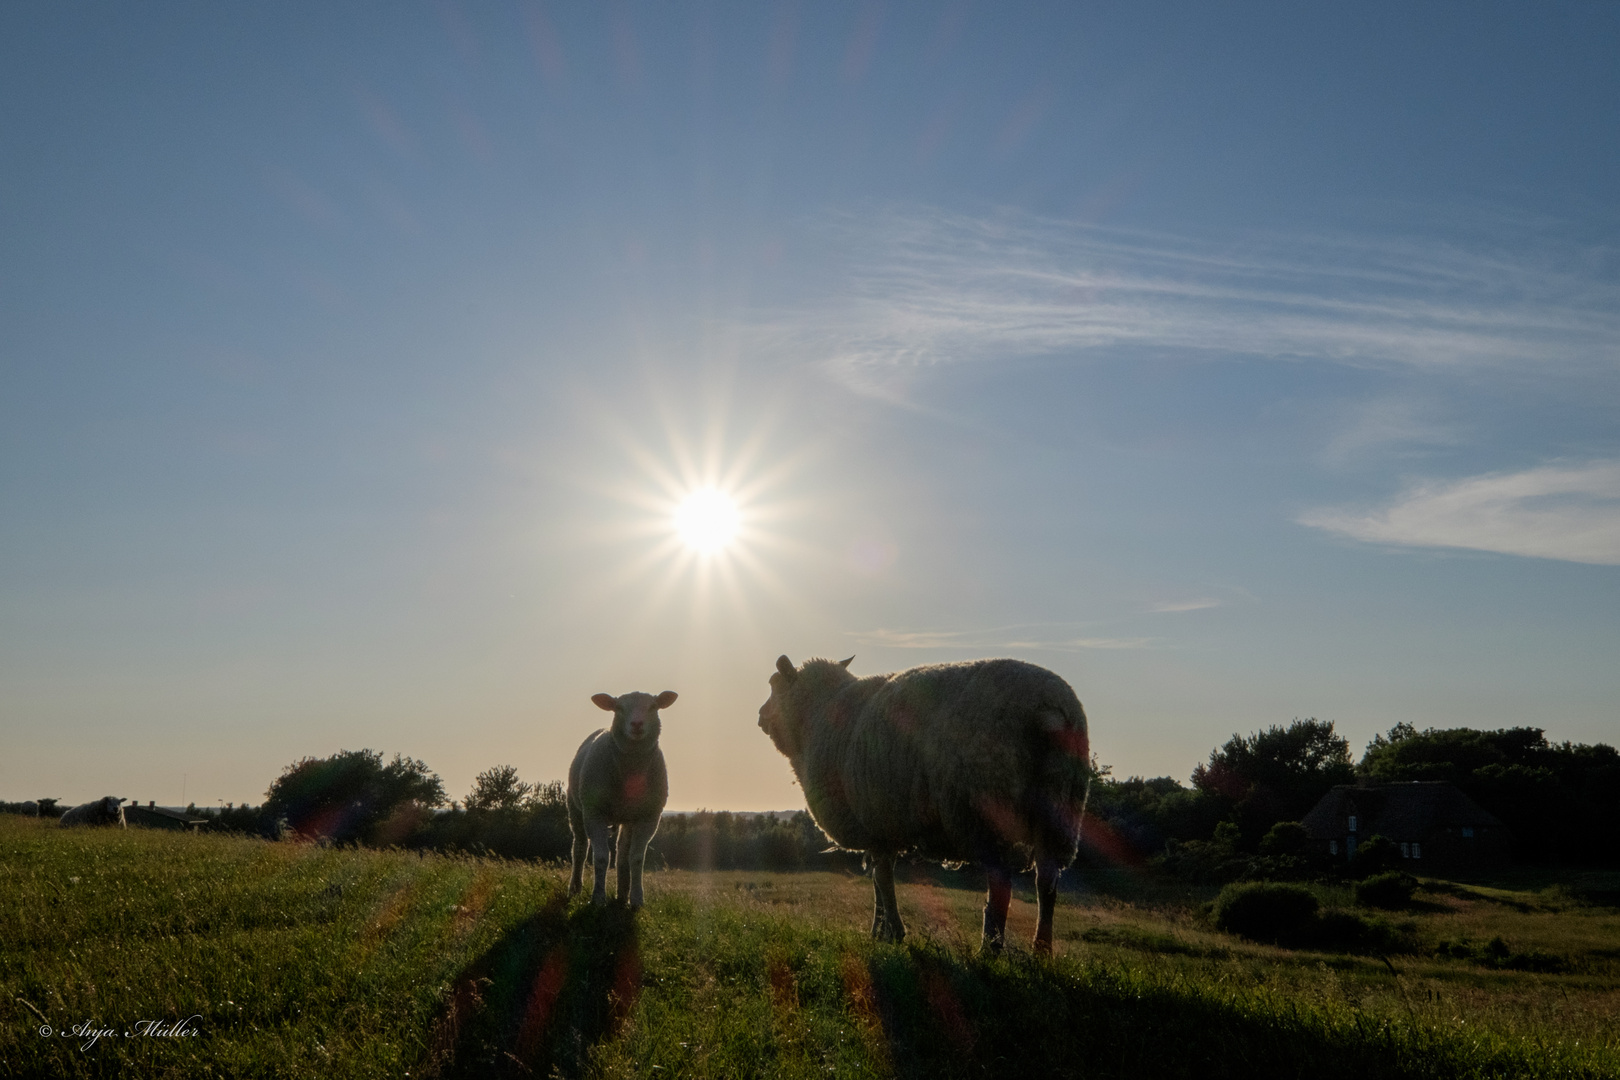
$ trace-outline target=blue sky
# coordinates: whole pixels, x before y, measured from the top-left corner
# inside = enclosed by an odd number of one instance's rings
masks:
[[[788,767],[753,723],[776,655],[855,657],[857,673],[1010,653],[1068,677],[1091,712],[1095,750],[1118,774],[1185,775],[1228,734],[1316,715],[1361,745],[1393,724],[1545,727],[1554,739],[1615,741],[1620,694],[1620,136],[1620,9],[1592,4],[1124,5],[933,4],[145,6],[35,3],[0,13],[0,798],[254,800],[289,761],[363,745],[424,758],[459,797],[480,769],[511,762],[527,779],[555,779],[599,717],[591,693],[677,689],[663,734],[675,808],[799,806]],[[744,530],[720,556],[696,556],[671,535],[678,500],[711,485],[737,498]]]

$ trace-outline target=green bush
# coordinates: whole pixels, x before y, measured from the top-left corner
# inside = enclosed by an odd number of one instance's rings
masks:
[[[1328,951],[1369,955],[1410,952],[1414,947],[1412,925],[1396,926],[1381,918],[1375,917],[1369,918],[1347,911],[1335,909],[1322,912],[1314,921],[1309,929],[1308,943],[1315,948]]]
[[[1354,884],[1354,901],[1359,906],[1393,910],[1402,909],[1409,905],[1418,882],[1410,875],[1399,871],[1386,871]]]
[[[1298,939],[1307,933],[1318,908],[1317,897],[1307,889],[1298,885],[1273,882],[1245,882],[1226,886],[1216,899],[1214,907],[1215,926],[1224,931],[1260,941],[1284,941]]]
[[[1309,835],[1299,822],[1277,822],[1260,841],[1259,850],[1262,855],[1281,857],[1285,856],[1304,857],[1312,850],[1311,840]]]
[[[1354,877],[1364,879],[1396,868],[1400,861],[1398,844],[1381,835],[1374,835],[1357,846],[1351,866],[1351,872]]]
[[[1441,942],[1436,949],[1436,956],[1468,961],[1488,967],[1499,969],[1552,973],[1569,969],[1569,961],[1565,957],[1537,950],[1515,951],[1500,935],[1481,945],[1472,944],[1465,939]]]
[[[379,751],[365,749],[358,751],[341,751],[327,758],[306,757],[286,767],[270,787],[261,813],[279,835],[284,831],[313,839],[324,836],[337,843],[363,843],[382,847],[403,844],[431,818],[430,810],[446,802],[442,782],[422,761],[395,754],[393,760],[385,765]]]

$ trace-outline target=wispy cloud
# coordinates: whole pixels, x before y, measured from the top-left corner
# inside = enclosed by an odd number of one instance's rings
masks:
[[[1576,465],[1550,465],[1517,472],[1487,474],[1449,483],[1427,483],[1413,487],[1386,508],[1369,511],[1322,509],[1300,516],[1300,523],[1364,541],[1411,546],[1460,548],[1603,565],[1620,565],[1620,461],[1599,461]]]
[[[1072,637],[1055,637],[1019,635],[1012,632],[1030,628],[1014,626],[980,631],[911,631],[880,628],[876,630],[849,632],[858,645],[903,649],[926,649],[931,650],[962,649],[967,650],[1008,649],[1059,651],[1138,649],[1151,647],[1153,639],[1144,637],[1126,638],[1076,636]]]
[[[1345,411],[1343,427],[1329,440],[1321,456],[1330,465],[1347,466],[1366,456],[1394,453],[1408,457],[1442,448],[1452,447],[1464,442],[1462,425],[1437,418],[1432,406],[1416,401],[1388,397],[1357,403]]]
[[[1379,243],[1328,237],[1278,237],[1225,246],[1183,238],[1128,233],[1018,215],[978,219],[919,210],[846,220],[847,288],[812,309],[784,313],[756,328],[776,345],[825,363],[835,376],[857,391],[892,398],[903,372],[934,364],[1089,351],[1124,346],[1170,351],[1283,357],[1348,365],[1612,371],[1620,343],[1620,287],[1578,274],[1438,243],[1395,241]]]
[[[849,632],[857,643],[862,645],[912,649],[923,649],[957,647],[964,644],[965,635],[960,632],[928,631],[903,631],[881,628],[868,631]]]
[[[1222,601],[1216,598],[1204,597],[1189,600],[1161,602],[1150,605],[1148,609],[1150,613],[1174,613],[1187,612],[1212,608],[1221,606]]]

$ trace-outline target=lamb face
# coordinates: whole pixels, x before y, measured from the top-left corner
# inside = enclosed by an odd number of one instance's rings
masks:
[[[610,730],[615,740],[628,746],[655,745],[661,733],[661,721],[657,710],[671,706],[678,697],[675,691],[666,691],[656,696],[640,692],[627,693],[616,698],[604,693],[594,695],[592,701],[601,709],[615,713]]]

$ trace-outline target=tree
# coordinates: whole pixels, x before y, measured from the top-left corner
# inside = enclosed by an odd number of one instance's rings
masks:
[[[399,843],[423,823],[429,809],[445,804],[442,780],[421,761],[397,755],[385,766],[380,752],[365,749],[357,751],[341,751],[328,758],[307,757],[288,766],[269,788],[262,815],[271,823],[284,821],[289,831],[307,837],[325,836],[340,842]]]
[[[1620,814],[1620,752],[1606,744],[1550,743],[1541,728],[1523,727],[1489,730],[1464,728],[1416,730],[1411,724],[1398,724],[1385,736],[1374,737],[1357,768],[1358,774],[1375,781],[1449,780],[1511,829],[1516,858],[1620,864],[1620,841],[1611,825]]]
[[[1286,728],[1274,726],[1246,737],[1235,734],[1221,747],[1211,752],[1209,762],[1196,767],[1192,776],[1193,785],[1202,792],[1225,801],[1241,829],[1244,842],[1251,849],[1277,821],[1299,821],[1336,784],[1352,783],[1356,777],[1347,740],[1335,733],[1333,723],[1310,719],[1292,721]]]
[[[1081,833],[1085,858],[1105,864],[1131,863],[1163,852],[1168,841],[1207,840],[1228,808],[1196,789],[1189,789],[1171,777],[1114,779],[1104,774],[1092,782],[1087,805],[1088,827]]]
[[[477,775],[474,786],[465,801],[466,810],[471,811],[515,812],[523,806],[533,790],[532,786],[519,780],[516,768],[510,764],[489,768]]]

